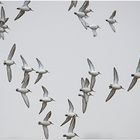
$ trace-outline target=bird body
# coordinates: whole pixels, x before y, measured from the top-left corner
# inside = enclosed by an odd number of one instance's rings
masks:
[[[16,17],[15,20],[19,19],[21,17],[26,13],[24,12],[33,11],[29,6],[28,6],[31,1],[27,0],[25,1],[24,2],[24,3],[22,7],[19,7],[16,9],[20,10],[20,11]]]

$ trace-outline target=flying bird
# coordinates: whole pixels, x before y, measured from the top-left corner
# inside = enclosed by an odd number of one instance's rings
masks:
[[[65,121],[60,125],[62,126],[68,122],[74,117],[75,117],[75,118],[79,116],[74,112],[74,108],[73,105],[69,99],[68,98],[69,109],[69,113],[65,115],[66,117]]]
[[[96,81],[96,76],[97,76],[102,73],[100,73],[100,72],[95,70],[95,67],[89,58],[87,58],[88,66],[89,64],[89,69],[90,69],[88,73],[92,76],[91,77],[90,88],[93,89]]]
[[[54,98],[48,97],[48,90],[43,86],[42,85],[43,93],[44,91],[43,98],[39,100],[41,101],[39,102],[42,102],[42,106],[40,111],[39,114],[44,110],[47,105],[47,103],[54,101],[56,100],[52,99]]]
[[[68,11],[70,11],[74,6],[75,8],[78,2],[77,0],[73,1],[75,0],[71,0],[70,7],[69,5]]]
[[[87,106],[89,99],[90,96],[93,96],[90,92],[94,91],[92,90],[91,90],[89,86],[90,84],[88,79],[86,77],[85,81],[82,77],[81,79],[81,87],[80,91],[84,92],[82,93],[84,94],[78,94],[78,96],[82,97],[82,112],[85,113],[87,108]]]
[[[48,70],[44,69],[44,67],[40,60],[37,58],[36,58],[38,65],[38,70],[35,72],[38,73],[38,76],[35,82],[35,84],[42,78],[43,74],[49,73],[48,72]]]
[[[116,32],[116,30],[114,24],[114,23],[118,23],[117,22],[114,18],[116,14],[116,9],[112,14],[109,19],[106,19],[106,20],[109,24],[113,31]]]
[[[140,58],[137,66],[136,71],[134,74],[131,74],[132,78],[133,76],[132,82],[131,82],[129,87],[127,91],[129,91],[133,88],[137,81],[140,77]]]
[[[24,13],[28,11],[34,11],[28,6],[31,1],[24,1],[24,4],[22,5],[23,6],[16,9],[20,10],[18,14],[14,20],[16,20],[23,16]]]
[[[46,116],[42,122],[40,121],[37,123],[40,125],[42,125],[44,133],[45,138],[48,139],[49,138],[49,134],[48,127],[49,125],[54,124],[50,121],[49,120],[50,118],[52,113],[50,112],[52,111],[48,112]]]
[[[117,71],[115,67],[114,67],[113,71],[114,75],[113,73],[114,77],[113,84],[110,84],[109,88],[111,89],[110,93],[107,98],[106,101],[106,102],[110,100],[113,96],[115,94],[116,90],[125,89],[120,85],[119,85],[118,81],[119,83],[119,79]]]
[[[63,137],[66,137],[67,139],[71,139],[75,137],[76,136],[80,137],[75,133],[73,131],[75,127],[76,119],[75,117],[72,117],[72,119],[70,123],[69,130],[68,128],[68,133],[63,135]]]
[[[21,93],[21,95],[25,103],[28,108],[30,107],[30,104],[28,98],[26,94],[29,92],[31,92],[28,88],[27,90],[27,85],[28,87],[30,77],[29,74],[27,74],[23,83],[22,84],[21,88],[17,88],[16,91]]]
[[[87,25],[88,28],[92,30],[93,34],[93,37],[96,37],[97,35],[97,29],[101,29],[100,28],[98,25],[94,26],[91,26]]]
[[[26,75],[33,71],[34,69],[28,65],[26,61],[21,54],[20,56],[23,64],[22,69],[24,72],[24,77],[22,83],[24,82]]]
[[[11,49],[7,59],[6,61],[5,59],[3,64],[6,65],[7,73],[9,83],[10,81],[11,83],[12,77],[12,72],[11,67],[14,63],[15,65],[15,61],[12,60],[14,54],[16,49],[16,44],[14,44]]]

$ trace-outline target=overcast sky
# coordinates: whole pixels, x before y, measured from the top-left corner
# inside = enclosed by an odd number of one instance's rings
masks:
[[[106,103],[105,100],[110,91],[108,87],[113,81],[113,67],[115,66],[119,75],[120,84],[126,89],[127,89],[131,81],[131,73],[134,73],[140,56],[140,19],[138,15],[140,12],[140,2],[91,2],[90,6],[94,11],[86,21],[90,24],[98,25],[102,28],[98,30],[98,35],[95,39],[92,35],[91,30],[85,30],[77,18],[73,13],[78,10],[82,3],[83,2],[78,3],[77,8],[73,9],[69,12],[67,10],[69,6],[69,2],[31,2],[30,7],[35,11],[26,13],[21,19],[14,21],[18,11],[16,8],[22,5],[22,2],[16,1],[18,2],[4,2],[4,6],[6,14],[10,18],[7,23],[10,28],[9,34],[5,34],[5,40],[0,40],[0,68],[1,72],[0,77],[1,80],[0,85],[1,89],[0,106],[0,138],[19,139],[44,139],[43,131],[42,127],[38,125],[38,121],[43,120],[48,111],[52,110],[52,115],[51,120],[55,125],[49,127],[50,139],[65,139],[61,136],[68,131],[69,124],[62,127],[59,126],[65,119],[65,115],[68,111],[68,106],[67,99],[69,98],[72,102],[79,117],[76,123],[76,127],[74,131],[83,139],[104,138],[140,138],[140,108],[140,81],[138,81],[135,87],[128,93],[127,91],[123,90],[118,91],[114,97],[110,101]],[[19,55],[22,54],[25,59],[33,68],[37,69],[37,63],[35,57],[39,58],[46,67],[50,73],[45,75],[35,86],[34,83],[37,77],[36,73],[32,73],[28,88],[33,92],[28,94],[30,105],[29,110],[26,106],[20,94],[15,89],[21,86],[21,81],[23,77],[23,72],[21,69],[22,63]],[[97,70],[102,73],[97,79],[94,96],[90,98],[86,112],[83,116],[81,108],[81,98],[78,97],[80,86],[81,86],[80,81],[81,77],[89,77],[88,72],[89,68],[86,59],[90,58]],[[17,47],[13,58],[17,65],[12,66],[13,78],[11,83],[8,82],[6,73],[6,69],[2,61],[6,59],[11,48],[15,42]],[[39,115],[39,111],[41,107],[39,100],[43,95],[42,85],[46,86],[50,94],[56,101],[49,104],[45,110]],[[115,25],[116,29],[116,33],[113,32],[105,19],[109,17],[115,9],[117,10],[116,19],[119,23]]]

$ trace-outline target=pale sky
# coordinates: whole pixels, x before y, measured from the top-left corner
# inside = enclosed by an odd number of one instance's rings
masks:
[[[42,121],[47,113],[51,110],[52,114],[51,120],[55,125],[49,127],[49,131],[50,139],[65,139],[62,137],[68,130],[69,124],[62,127],[59,126],[65,119],[65,115],[68,111],[68,104],[67,99],[69,98],[72,102],[75,108],[75,112],[79,115],[74,131],[79,135],[81,139],[116,138],[140,138],[140,120],[139,122],[140,114],[140,81],[138,81],[134,88],[129,93],[126,91],[131,81],[131,73],[134,73],[140,56],[140,19],[138,15],[140,12],[140,2],[91,2],[90,6],[94,11],[86,21],[91,24],[99,25],[102,28],[98,30],[98,35],[95,39],[92,35],[91,30],[85,30],[78,19],[73,13],[78,10],[82,3],[83,2],[78,3],[77,8],[73,9],[69,12],[67,10],[69,6],[69,2],[31,2],[30,7],[35,11],[26,13],[21,19],[14,21],[18,11],[16,8],[22,5],[22,2],[16,1],[18,2],[4,2],[4,7],[7,15],[10,19],[7,23],[10,28],[9,34],[5,34],[5,40],[0,40],[0,68],[1,72],[0,77],[1,81],[0,116],[0,139],[44,139],[44,136],[42,127],[38,125],[38,121]],[[20,57],[20,53],[32,67],[36,69],[37,65],[35,58],[38,57],[50,73],[45,75],[35,86],[34,83],[37,76],[35,72],[31,73],[31,79],[28,87],[32,92],[27,95],[30,102],[30,109],[27,108],[20,94],[15,89],[21,86],[21,81],[23,77],[23,72],[21,69],[22,63]],[[83,116],[81,108],[81,98],[77,96],[80,92],[79,90],[81,85],[80,82],[81,77],[89,77],[88,72],[89,68],[86,59],[90,58],[97,70],[103,73],[97,77],[94,96],[90,98],[86,112]],[[13,77],[11,83],[8,82],[6,73],[6,69],[2,62],[6,59],[11,48],[15,42],[17,46],[15,54],[13,58],[17,65],[12,66]],[[110,101],[106,103],[105,100],[110,91],[108,87],[113,81],[113,67],[115,66],[118,72],[120,83],[126,90],[119,90],[116,94]],[[39,111],[41,107],[39,100],[43,95],[42,85],[46,86],[50,94],[56,101],[49,104],[45,110],[39,115]],[[105,19],[109,17],[114,10],[118,10],[115,19],[119,22],[115,25],[117,33],[113,32]]]

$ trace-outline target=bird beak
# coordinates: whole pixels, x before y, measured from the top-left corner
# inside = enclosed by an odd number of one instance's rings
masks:
[[[31,11],[34,11],[32,8]]]
[[[124,90],[125,90],[123,87],[121,88]]]
[[[54,99],[51,101],[56,101]]]

